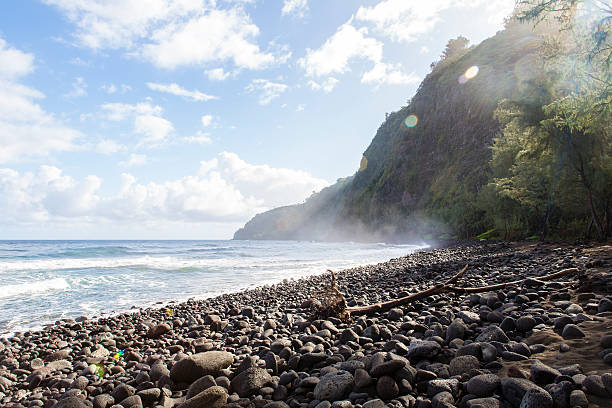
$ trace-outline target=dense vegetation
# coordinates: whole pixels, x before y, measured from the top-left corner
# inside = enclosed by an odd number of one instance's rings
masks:
[[[530,237],[576,238],[581,237],[608,238],[612,224],[612,148],[610,112],[611,83],[609,29],[612,12],[604,7],[586,8],[575,0],[523,1],[504,31],[472,48],[463,36],[450,41],[408,105],[388,115],[367,150],[356,174],[313,196],[303,204],[274,210],[257,216],[236,234],[235,238],[336,240],[340,239],[401,240],[417,236],[428,238],[442,237],[523,239]]]

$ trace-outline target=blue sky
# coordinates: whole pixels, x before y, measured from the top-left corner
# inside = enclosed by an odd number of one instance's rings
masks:
[[[131,239],[230,238],[234,231],[256,213],[278,206],[301,202],[313,192],[356,171],[362,155],[386,114],[406,104],[450,38],[465,35],[474,45],[503,28],[503,18],[511,12],[514,0],[175,0],[4,0],[0,17],[0,215],[0,239]]]

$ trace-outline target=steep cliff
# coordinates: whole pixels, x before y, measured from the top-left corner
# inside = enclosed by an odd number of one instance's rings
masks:
[[[415,236],[448,234],[466,236],[480,232],[480,212],[474,204],[476,195],[488,178],[488,163],[491,157],[490,146],[501,128],[492,115],[500,100],[513,97],[542,63],[536,53],[542,42],[528,26],[516,24],[479,44],[440,61],[423,81],[408,105],[388,115],[365,152],[361,168],[351,177],[343,180],[311,197],[303,204],[279,208],[257,215],[235,234],[234,239],[389,240],[402,240]],[[467,80],[464,75],[469,68],[478,66],[477,75],[471,77],[476,71],[472,68]]]

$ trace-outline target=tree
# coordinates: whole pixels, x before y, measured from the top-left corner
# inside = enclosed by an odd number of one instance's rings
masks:
[[[441,55],[441,60],[449,59],[459,55],[463,54],[467,48],[469,41],[466,37],[460,35],[455,39],[449,40],[446,46]]]

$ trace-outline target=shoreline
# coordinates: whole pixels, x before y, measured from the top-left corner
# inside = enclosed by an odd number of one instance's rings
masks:
[[[549,291],[512,287],[490,294],[452,296],[439,295],[399,308],[346,322],[337,319],[313,320],[306,304],[329,284],[329,275],[321,274],[200,300],[164,304],[96,319],[70,319],[41,331],[20,333],[9,339],[0,338],[0,403],[8,407],[34,406],[31,401],[40,400],[44,406],[89,406],[107,408],[112,405],[131,406],[189,407],[204,400],[215,402],[209,406],[280,407],[308,407],[315,401],[324,405],[378,407],[377,399],[408,408],[442,398],[428,388],[450,386],[444,398],[457,404],[468,395],[470,378],[508,371],[508,366],[516,366],[514,374],[530,377],[519,363],[532,360],[545,351],[553,357],[541,357],[549,364],[563,354],[547,346],[519,346],[536,333],[550,330],[548,338],[563,334],[552,331],[558,318],[565,315],[591,337],[605,335],[584,322],[588,318],[605,326],[612,312],[593,313],[593,300],[603,299],[603,292],[578,301],[575,293],[553,281],[541,286]],[[378,264],[357,267],[336,272],[339,288],[346,296],[349,306],[371,304],[424,289],[456,273],[466,263],[471,264],[461,284],[472,287],[544,274],[567,267],[594,270],[589,261],[610,272],[611,248],[602,246],[594,256],[593,246],[494,243],[458,244],[448,247],[423,250]],[[491,343],[496,355],[492,361],[477,353],[457,355],[488,331],[495,331],[499,338]],[[332,372],[348,382],[341,396],[322,394],[321,388]],[[598,400],[589,382],[576,388],[580,373],[573,373],[571,391],[586,391],[589,399]],[[595,381],[612,377],[612,367],[601,362],[602,369],[586,377]],[[498,385],[486,398],[507,401],[503,385]],[[526,331],[517,330],[516,323],[525,316],[533,325]],[[181,372],[184,364],[199,366],[194,378]],[[95,376],[95,362],[106,368],[104,377]],[[470,366],[457,374],[457,359]],[[119,350],[127,350],[123,359],[111,358]],[[555,338],[557,347],[571,340]],[[371,366],[384,365],[385,373],[378,372]],[[565,356],[570,354],[581,345],[572,344]],[[169,306],[174,311],[170,317],[163,312]],[[201,378],[212,379],[205,388]],[[427,353],[418,347],[432,348]]]

